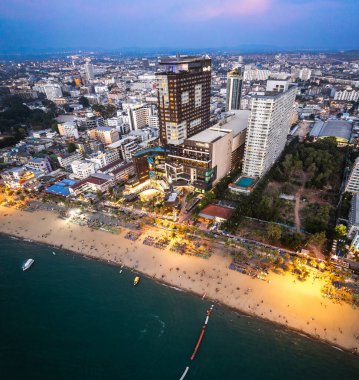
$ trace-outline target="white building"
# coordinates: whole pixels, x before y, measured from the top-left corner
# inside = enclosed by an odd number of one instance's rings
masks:
[[[137,130],[149,125],[150,108],[143,106],[137,106],[135,107],[131,107],[128,109],[130,126],[131,130]]]
[[[251,105],[251,112],[248,125],[245,147],[244,161],[242,175],[253,178],[257,178],[263,176],[271,167],[284,149],[289,131],[296,92],[296,88],[294,85],[290,86],[287,81],[268,81],[266,95],[253,95]]]
[[[47,157],[39,158],[41,157],[38,158],[34,157],[36,158],[32,158],[26,165],[27,168],[47,174],[51,172],[52,170],[52,168],[49,160]]]
[[[109,150],[110,149],[117,149],[119,152],[122,159],[127,162],[131,162],[132,160],[133,154],[140,150],[141,148],[139,145],[139,138],[136,136],[127,136],[120,140],[119,140],[112,144],[108,145]]]
[[[78,152],[74,152],[74,153],[66,155],[61,155],[57,156],[58,161],[60,166],[64,168],[69,168],[74,161],[80,160],[82,159],[82,155]]]
[[[353,166],[347,183],[345,189],[346,192],[350,192],[355,194],[359,194],[359,156],[355,161]]]
[[[105,145],[111,144],[119,140],[119,133],[115,128],[107,127],[98,127],[98,128],[90,130],[88,132],[89,137],[95,139],[99,141]]]
[[[348,227],[348,231],[347,235],[349,238],[353,238],[356,233],[359,232],[359,197],[356,193],[352,198],[351,202],[351,206],[349,214]]]
[[[80,179],[84,179],[88,177],[92,174],[95,173],[95,165],[93,162],[82,160],[76,160],[71,164],[71,168],[74,174]]]
[[[355,102],[359,100],[359,90],[355,90],[350,87],[349,87],[346,89],[341,91],[337,91],[334,96],[334,100],[349,101],[353,101]]]
[[[89,82],[90,81],[94,79],[94,70],[93,66],[89,60],[85,65],[85,72],[86,78]]]
[[[59,124],[58,125],[59,134],[62,136],[78,139],[79,137],[78,129],[75,123],[71,122],[67,122]]]
[[[116,149],[109,149],[104,152],[101,152],[97,154],[91,155],[93,156],[87,160],[90,161],[94,163],[95,167],[96,171],[97,170],[103,167],[111,164],[119,160],[120,158],[120,152]]]
[[[261,80],[263,81],[268,79],[271,74],[271,70],[260,69],[253,67],[249,65],[246,65],[245,68],[243,76],[243,80],[248,81],[254,81]]]
[[[311,72],[311,70],[307,68],[304,68],[299,71],[299,78],[304,81],[308,81],[311,77],[312,70]]]
[[[43,86],[47,99],[51,100],[52,101],[57,98],[61,98],[63,95],[61,87],[59,84],[54,84],[50,83]]]

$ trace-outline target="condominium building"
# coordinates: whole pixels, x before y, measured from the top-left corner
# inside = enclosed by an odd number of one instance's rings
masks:
[[[156,74],[158,95],[160,138],[163,145],[177,145],[182,144],[184,140],[209,127],[210,111],[211,73],[211,59],[207,56],[182,56],[178,55],[173,57],[163,58],[159,61],[160,72]]]
[[[128,111],[129,115],[130,128],[132,131],[137,130],[149,125],[150,108],[143,106],[139,105],[132,108],[130,107]]]
[[[90,81],[94,79],[94,69],[92,64],[89,60],[85,65],[85,72],[86,78],[89,82]]]
[[[249,119],[246,139],[244,159],[242,175],[247,177],[256,178],[263,176],[272,166],[284,149],[289,131],[296,92],[296,87],[290,84],[286,81],[267,81],[267,88],[264,95],[253,95],[251,103],[251,111]]]
[[[236,110],[240,109],[241,98],[241,94],[243,79],[243,74],[241,68],[236,68],[227,73],[227,83],[226,106],[226,111]]]
[[[355,161],[353,166],[347,183],[345,189],[346,192],[354,193],[355,194],[359,194],[359,156]]]
[[[79,137],[78,129],[75,123],[71,122],[67,122],[59,124],[58,125],[59,134],[66,137],[78,139]]]

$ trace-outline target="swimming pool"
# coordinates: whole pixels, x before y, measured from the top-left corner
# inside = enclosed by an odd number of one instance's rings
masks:
[[[241,178],[240,178],[238,182],[237,181],[236,185],[243,188],[247,188],[251,186],[254,181],[254,179],[247,177],[243,177]]]

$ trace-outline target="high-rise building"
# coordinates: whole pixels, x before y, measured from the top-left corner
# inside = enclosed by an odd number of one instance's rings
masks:
[[[130,107],[128,110],[130,126],[130,128],[132,131],[144,128],[144,127],[149,125],[149,122],[150,108],[142,105],[137,105],[139,106]]]
[[[241,68],[236,68],[227,73],[227,90],[226,109],[227,111],[236,110],[240,110],[241,94],[243,79],[243,74]]]
[[[89,61],[88,60],[85,64],[85,71],[86,79],[89,81],[94,79],[94,69],[92,63]]]
[[[267,90],[264,95],[253,95],[251,103],[251,113],[249,118],[245,148],[244,161],[242,175],[247,177],[256,178],[263,176],[271,167],[280,155],[285,146],[290,126],[290,122],[292,115],[296,92],[296,87],[290,84],[286,81],[267,81]]]
[[[211,59],[207,56],[182,56],[178,55],[173,57],[163,58],[159,61],[160,71],[162,72],[156,74],[158,93],[159,121],[160,131],[160,139],[163,145],[177,145],[182,144],[185,140],[209,127],[210,113],[211,71]]]
[[[355,161],[353,166],[347,183],[345,189],[346,192],[350,192],[355,194],[359,194],[359,159],[358,157]]]

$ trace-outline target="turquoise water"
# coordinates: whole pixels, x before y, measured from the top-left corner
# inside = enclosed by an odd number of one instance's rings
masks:
[[[103,263],[85,259],[56,249],[56,257],[52,253],[53,249],[46,246],[14,240],[0,235],[0,379],[90,379],[151,379],[162,380],[179,379],[188,363],[202,326],[209,303],[193,296],[164,286],[143,277],[138,288],[132,285],[134,274],[125,269],[121,275],[118,268]],[[240,315],[217,304],[210,319],[207,331],[197,355],[189,370],[186,380],[201,379],[211,380],[224,379],[310,379],[343,380],[358,379],[359,369],[359,358],[320,343],[279,328],[269,323]],[[21,272],[21,265],[25,258],[35,258],[35,263],[29,271]]]
[[[251,185],[254,181],[254,179],[246,177],[241,178],[237,183],[237,186],[247,188],[251,186]]]

